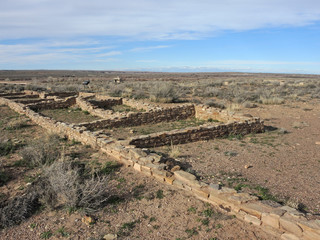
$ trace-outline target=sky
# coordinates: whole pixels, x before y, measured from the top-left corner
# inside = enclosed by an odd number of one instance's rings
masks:
[[[4,70],[11,69],[15,70],[22,69],[113,70],[184,72],[209,72],[213,71],[303,73],[320,74],[320,0],[171,0],[111,0],[0,0],[0,69]]]

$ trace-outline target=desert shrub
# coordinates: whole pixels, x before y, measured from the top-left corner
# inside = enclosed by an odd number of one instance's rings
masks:
[[[59,158],[60,154],[59,147],[59,138],[55,135],[51,135],[47,137],[45,138],[47,139],[42,139],[36,140],[29,145],[25,147],[20,151],[20,155],[22,156],[23,160],[26,164],[27,165],[31,167],[36,167],[50,164],[58,158]]]
[[[109,91],[109,95],[113,97],[121,97],[123,92],[123,90],[124,90],[122,85],[111,85]]]
[[[157,82],[150,90],[150,99],[155,102],[159,102],[168,103],[178,102],[180,95],[175,89],[173,85],[163,82]]]
[[[284,103],[284,99],[279,97],[262,97],[261,95],[260,100],[260,102],[263,104],[271,104],[273,105],[278,104],[282,104]]]
[[[16,149],[16,147],[13,142],[9,139],[7,139],[4,137],[0,137],[0,156],[5,156],[12,152]]]
[[[230,103],[232,104],[228,104],[227,107],[227,111],[234,112],[234,111],[238,111],[242,109],[242,105],[238,103]]]
[[[0,186],[4,185],[10,178],[8,174],[4,171],[0,169]]]
[[[8,122],[6,126],[6,130],[17,130],[25,127],[28,126],[27,121],[28,120],[21,118],[17,118],[19,119],[12,120],[9,122]]]
[[[82,174],[81,167],[76,163],[69,161],[57,161],[44,169],[44,176],[47,182],[46,193],[43,195],[49,205],[56,202],[55,200],[59,199],[61,204],[69,208],[76,209],[82,209],[86,212],[93,212],[106,203],[109,198],[108,187],[108,177],[104,176],[102,177],[95,175],[89,178],[85,178]]]
[[[206,105],[210,107],[220,108],[221,109],[225,109],[225,105],[223,103],[214,101],[215,100],[210,99],[208,100],[207,100],[203,103]]]
[[[0,211],[0,228],[3,228],[12,226],[20,223],[24,220],[29,217],[38,209],[39,205],[38,198],[38,194],[33,191],[29,193],[21,196],[16,197],[5,205],[6,206],[1,206]]]
[[[247,101],[243,103],[242,102],[242,106],[245,108],[253,108],[257,107],[257,105],[253,103]]]

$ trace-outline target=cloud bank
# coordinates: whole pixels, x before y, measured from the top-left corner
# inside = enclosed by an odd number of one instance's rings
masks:
[[[226,0],[222,1],[212,0],[137,0],[133,1],[125,0],[112,1],[108,0],[26,0],[2,0],[0,10],[0,39],[65,37],[86,36],[96,36],[125,37],[139,40],[194,39],[211,36],[221,31],[242,31],[270,27],[305,26],[320,20],[320,0]]]

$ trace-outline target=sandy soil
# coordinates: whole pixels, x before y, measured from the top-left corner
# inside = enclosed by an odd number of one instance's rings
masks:
[[[187,194],[181,190],[177,190],[172,187],[159,183],[148,177],[144,177],[131,169],[122,169],[116,175],[114,181],[118,184],[119,196],[125,200],[110,204],[94,215],[97,222],[91,225],[87,225],[81,221],[83,216],[79,213],[73,213],[69,215],[66,210],[53,211],[45,210],[18,226],[3,230],[0,234],[0,239],[24,239],[29,240],[40,239],[45,232],[50,232],[54,235],[49,239],[100,239],[107,234],[117,234],[118,239],[236,239],[277,239],[276,237],[265,233],[261,229],[224,214],[211,206]]]

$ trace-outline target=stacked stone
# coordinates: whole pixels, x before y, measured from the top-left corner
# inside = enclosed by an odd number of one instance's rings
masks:
[[[179,144],[191,142],[207,140],[212,139],[219,138],[231,135],[245,135],[251,133],[260,133],[264,131],[264,123],[258,118],[249,121],[239,122],[235,122],[224,125],[223,124],[209,125],[206,124],[198,127],[190,127],[183,129],[168,131],[135,137],[130,139],[130,145],[134,145],[141,148],[148,147],[154,147],[175,144]]]
[[[145,124],[151,124],[163,122],[181,120],[189,118],[195,115],[194,105],[183,105],[180,106],[162,109],[152,110],[148,112],[130,112],[123,116],[116,116],[112,115],[112,118],[106,119],[98,120],[88,123],[83,123],[76,125],[80,127],[83,126],[91,130],[93,129],[110,128],[116,128],[124,126],[128,127],[131,126],[137,126]]]
[[[55,101],[47,102],[49,101],[43,102],[30,104],[26,105],[31,109],[36,111],[40,110],[53,109],[67,108],[75,104],[76,104],[76,96],[71,96],[73,97],[69,97],[63,100]]]

